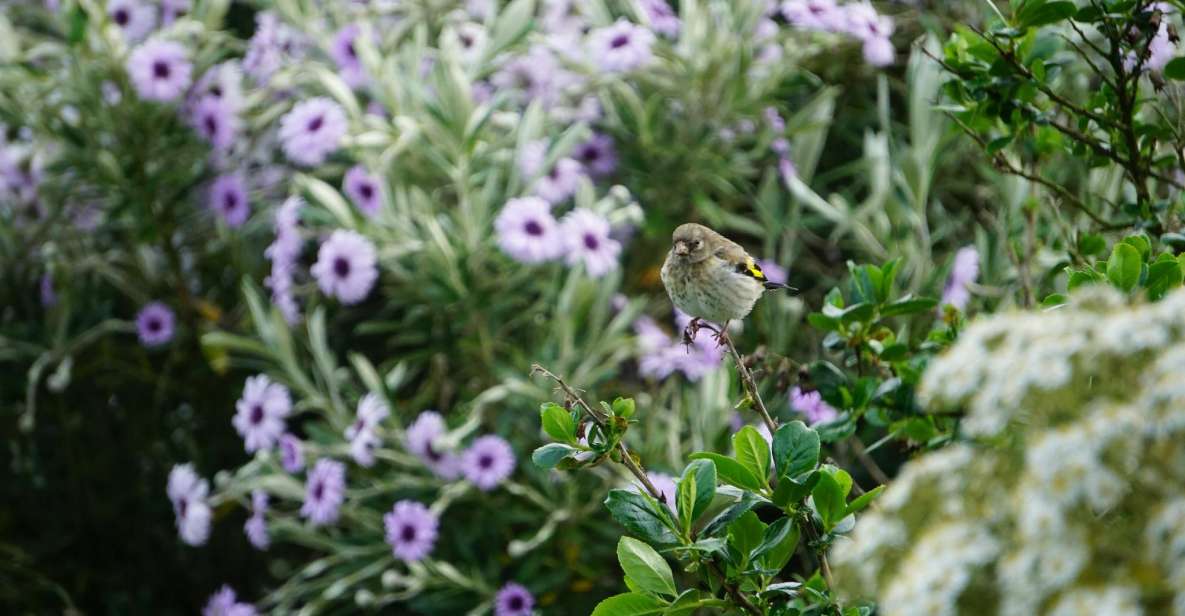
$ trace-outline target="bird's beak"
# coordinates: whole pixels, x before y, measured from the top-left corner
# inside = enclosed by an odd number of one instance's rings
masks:
[[[687,243],[682,241],[677,241],[674,245],[674,252],[676,255],[685,256],[689,254],[689,251]]]

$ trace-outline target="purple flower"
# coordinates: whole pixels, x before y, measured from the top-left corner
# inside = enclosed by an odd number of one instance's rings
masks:
[[[290,325],[299,320],[299,310],[292,293],[293,278],[292,273],[304,245],[299,232],[299,211],[304,201],[295,195],[286,200],[282,206],[276,211],[274,224],[275,238],[272,244],[266,249],[264,254],[272,263],[271,273],[264,282],[272,291],[272,300]]]
[[[325,97],[316,97],[299,103],[280,120],[279,136],[285,155],[294,163],[308,167],[321,165],[329,155],[337,150],[348,129],[345,113],[337,103]]]
[[[343,179],[343,191],[366,216],[373,217],[379,212],[382,202],[382,197],[378,180],[373,176],[361,165],[355,165],[347,171]]]
[[[237,602],[236,592],[228,585],[224,585],[220,590],[210,597],[202,612],[202,616],[256,616],[256,609],[250,604]]]
[[[537,178],[532,188],[534,194],[553,204],[561,203],[572,196],[578,187],[580,178],[583,174],[582,165],[571,158],[562,158],[546,173]]]
[[[788,274],[787,270],[772,260],[766,259],[757,260],[759,266],[766,276],[769,281],[780,284],[785,284],[788,279]]]
[[[110,0],[107,4],[107,17],[120,28],[126,40],[135,42],[141,40],[156,28],[156,10],[152,5],[138,0]]]
[[[484,491],[489,491],[504,481],[512,472],[515,466],[515,455],[509,443],[497,435],[486,435],[476,439],[462,455],[461,468],[466,479]]]
[[[1166,64],[1175,56],[1177,44],[1173,42],[1173,37],[1168,28],[1168,19],[1162,19],[1157,31],[1149,42],[1141,71],[1161,72]],[[1128,53],[1124,61],[1125,69],[1131,71],[1135,69],[1137,62],[1137,56],[1134,51]]]
[[[317,262],[311,267],[311,272],[316,279],[321,290],[327,295],[337,297],[343,304],[355,304],[363,300],[370,292],[378,276],[375,247],[369,240],[354,231],[344,230],[335,230],[319,249]]]
[[[791,24],[804,29],[831,32],[842,32],[846,25],[846,14],[841,8],[837,6],[835,0],[788,0],[782,4],[782,13]]]
[[[770,131],[779,135],[785,132],[786,126],[785,121],[775,107],[769,106],[762,111]]]
[[[304,467],[303,445],[299,438],[290,433],[285,433],[280,437],[279,442],[281,461],[282,466],[287,472],[292,473],[300,472]]]
[[[602,177],[610,174],[617,168],[617,155],[612,138],[606,134],[594,133],[591,138],[575,148],[574,158],[582,164],[589,174],[595,177]]]
[[[666,473],[647,471],[647,477],[650,481],[659,491],[662,495],[662,500],[672,512],[677,512],[677,507],[676,503],[677,495],[677,485],[674,477]]]
[[[275,446],[285,431],[285,420],[291,410],[291,401],[288,389],[281,384],[272,382],[265,374],[247,378],[242,397],[236,402],[236,412],[232,422],[238,433],[244,438],[245,448],[249,454],[261,449],[267,450]]]
[[[355,41],[361,33],[361,28],[356,24],[350,24],[340,29],[334,36],[331,42],[329,52],[332,59],[337,63],[341,76],[347,85],[355,88],[365,84],[367,79],[364,69],[357,55],[355,47]]]
[[[522,96],[516,102],[524,104],[537,99],[545,106],[553,104],[560,91],[558,78],[562,73],[559,63],[551,51],[540,45],[534,45],[526,54],[512,58],[490,77],[492,84],[500,91]]]
[[[185,47],[173,41],[151,40],[137,47],[128,57],[126,68],[140,97],[145,100],[167,102],[177,100],[191,83],[192,65],[188,58],[188,52]]]
[[[439,522],[437,516],[421,503],[408,500],[402,500],[395,503],[392,510],[383,516],[386,541],[391,547],[395,557],[406,562],[413,562],[421,560],[430,554],[437,538]]]
[[[969,302],[971,297],[969,286],[977,280],[979,272],[979,257],[977,249],[971,245],[960,249],[956,254],[952,268],[942,294],[940,305],[950,305],[959,310],[964,310]]]
[[[873,66],[880,67],[891,65],[895,57],[895,50],[890,40],[886,37],[872,38],[865,40],[863,47],[863,55],[866,62]]]
[[[309,520],[313,527],[333,523],[338,519],[340,506],[345,498],[345,464],[331,459],[319,459],[308,474],[305,499],[300,511],[301,515]]]
[[[455,454],[447,451],[441,451],[436,444],[436,440],[446,434],[447,430],[443,417],[435,411],[423,411],[407,429],[405,436],[405,442],[408,450],[422,460],[427,467],[440,478],[448,480],[454,479],[460,475],[460,461]]]
[[[350,442],[351,455],[358,464],[370,468],[374,463],[373,449],[381,442],[377,432],[378,424],[389,415],[389,410],[386,404],[380,397],[373,393],[369,393],[360,400],[356,413],[356,420],[345,431],[345,436]]]
[[[53,278],[51,274],[46,273],[41,276],[39,283],[39,296],[40,302],[43,308],[50,308],[57,304],[58,298],[54,288]]]
[[[542,199],[535,197],[523,197],[509,200],[495,219],[494,226],[497,236],[497,242],[502,251],[521,263],[538,263],[559,257],[562,247],[558,235],[558,224],[550,212],[551,206]]]
[[[620,19],[612,25],[594,30],[589,36],[590,56],[595,59],[603,70],[609,72],[625,72],[640,66],[650,61],[652,57],[651,47],[655,39],[653,32],[623,19]]]
[[[243,60],[243,67],[257,82],[266,83],[275,72],[287,62],[298,59],[305,54],[306,41],[300,32],[281,21],[275,13],[267,11],[256,14],[255,31],[248,44],[248,48]]]
[[[208,204],[211,210],[217,213],[229,227],[236,228],[242,225],[246,220],[250,212],[245,181],[240,174],[224,174],[216,178],[211,185],[208,196]]]
[[[689,348],[681,346],[684,353],[679,368],[689,380],[695,381],[718,368],[722,362],[724,354],[722,347],[715,342],[710,334],[701,333]],[[681,311],[676,310],[676,331],[684,332],[692,317]],[[719,328],[720,324],[712,323],[715,327]]]
[[[142,307],[136,318],[136,323],[139,340],[143,346],[148,347],[160,346],[170,341],[174,335],[175,319],[173,311],[162,302],[152,302]]]
[[[804,415],[808,423],[812,426],[833,421],[838,417],[838,412],[823,400],[820,393],[816,391],[803,392],[800,387],[796,386],[789,391],[790,405],[791,409]]]
[[[518,583],[510,582],[503,586],[495,596],[494,605],[495,616],[529,616],[532,612],[535,600],[533,596],[528,589]]]
[[[456,38],[461,50],[461,57],[464,62],[471,63],[479,59],[480,55],[485,49],[488,39],[486,28],[480,24],[472,22],[467,22],[458,26],[456,30]]]
[[[680,20],[666,0],[641,0],[640,5],[652,30],[667,37],[676,37],[680,28]]]
[[[567,254],[567,261],[569,265],[583,264],[587,273],[593,277],[599,277],[619,266],[617,260],[621,250],[621,244],[610,237],[610,225],[607,219],[588,209],[580,208],[572,211],[562,219],[560,232]]]
[[[196,131],[216,148],[224,151],[229,149],[234,143],[239,133],[241,123],[237,112],[227,99],[208,95],[200,98],[194,106],[190,115],[190,121]]]
[[[682,360],[686,353],[680,346],[674,343],[670,336],[657,325],[654,320],[647,316],[642,316],[636,320],[633,326],[636,333],[640,351],[639,362],[639,371],[640,375],[647,378],[664,379],[680,368]]]
[[[843,25],[843,31],[860,40],[866,42],[872,39],[887,39],[893,32],[895,26],[891,17],[880,15],[872,5],[866,1],[846,5],[843,9],[844,20]]]
[[[789,187],[793,179],[797,177],[797,169],[792,160],[787,156],[783,156],[779,158],[778,168],[779,174],[783,182]]]
[[[268,510],[268,494],[261,490],[257,489],[252,491],[252,514],[244,525],[244,530],[250,543],[259,550],[266,550],[270,544],[270,538],[265,515]]]
[[[209,488],[208,482],[197,475],[191,464],[175,465],[168,476],[167,494],[173,505],[177,528],[182,541],[191,546],[197,546],[205,543],[209,535],[212,512],[206,500]]]
[[[191,0],[161,0],[161,24],[166,26],[170,25],[179,18],[187,14],[192,9]]]

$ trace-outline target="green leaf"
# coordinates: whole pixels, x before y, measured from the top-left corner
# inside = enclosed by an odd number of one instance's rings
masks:
[[[1159,261],[1150,265],[1146,286],[1149,299],[1154,301],[1160,299],[1169,291],[1181,286],[1183,281],[1183,272],[1178,262],[1174,259],[1166,261]]]
[[[793,479],[784,475],[779,481],[771,500],[778,507],[785,508],[790,505],[798,503],[810,494],[816,484],[821,473],[814,471],[802,479]]]
[[[536,449],[532,454],[532,462],[537,466],[543,469],[549,469],[553,468],[565,458],[579,450],[568,445],[560,443],[550,443]]]
[[[807,320],[810,325],[816,329],[826,332],[837,331],[841,324],[840,320],[835,317],[829,316],[819,312],[807,314]]]
[[[1146,235],[1140,234],[1134,234],[1124,238],[1123,242],[1136,248],[1139,252],[1141,260],[1147,260],[1148,257],[1151,251],[1151,241]]]
[[[1024,5],[1016,16],[1017,26],[1021,28],[1029,28],[1038,27],[1058,22],[1074,16],[1078,9],[1073,2],[1066,0],[1049,2],[1033,0]]]
[[[763,486],[768,485],[770,454],[770,448],[758,430],[752,426],[745,426],[732,437],[733,444],[737,461],[757,477]]]
[[[697,589],[687,589],[680,594],[663,613],[663,616],[675,616],[685,614],[692,614],[701,608],[700,602],[702,598],[702,593]]]
[[[1115,246],[1107,264],[1106,275],[1108,280],[1115,286],[1126,292],[1130,292],[1138,283],[1141,271],[1142,260],[1138,249],[1127,243],[1120,243]]]
[[[794,421],[785,424],[779,428],[773,439],[773,447],[775,463],[778,477],[797,477],[814,469],[817,463],[820,451],[820,440],[818,434],[812,429],[800,421]]]
[[[858,512],[864,509],[885,490],[885,485],[881,485],[866,492],[847,504],[844,517]]]
[[[1081,286],[1089,284],[1095,284],[1103,281],[1105,279],[1091,267],[1083,270],[1069,270],[1069,276],[1067,284],[1067,289],[1071,291]]]
[[[938,303],[936,299],[930,298],[904,298],[886,305],[881,310],[881,314],[882,318],[927,312],[933,310]]]
[[[1067,299],[1064,294],[1054,293],[1045,297],[1041,303],[1041,308],[1047,309],[1066,304]]]
[[[728,528],[728,544],[747,560],[748,556],[761,542],[766,530],[766,526],[752,510],[746,512],[730,524]]]
[[[651,543],[660,544],[677,544],[677,539],[668,526],[664,515],[659,513],[649,498],[633,491],[621,489],[611,489],[604,503],[615,520],[628,530]]]
[[[72,46],[84,41],[87,24],[89,17],[87,13],[81,6],[76,5],[70,10],[69,21],[68,41]]]
[[[677,501],[680,515],[687,527],[694,523],[710,506],[715,496],[716,491],[717,477],[716,467],[710,459],[694,460],[688,464],[678,485],[678,497]]]
[[[646,543],[630,537],[623,536],[619,541],[617,548],[617,557],[624,572],[635,584],[641,590],[656,594],[675,596],[676,592],[672,571],[669,565],[659,553]]]
[[[636,410],[635,401],[631,398],[623,398],[619,397],[614,400],[611,408],[614,414],[627,419],[633,416]]]
[[[569,411],[556,403],[544,403],[540,410],[542,427],[545,433],[555,440],[566,443],[576,443],[575,435],[576,423]]]
[[[700,534],[701,537],[714,535],[727,526],[740,516],[749,510],[760,501],[755,495],[746,492],[742,496],[741,500],[730,506],[710,521],[702,530]]]
[[[765,564],[768,569],[779,570],[783,567],[792,555],[799,540],[799,530],[790,517],[782,517],[772,524],[765,530],[761,543],[750,553],[750,561],[765,557],[767,557]]]
[[[631,592],[612,596],[598,603],[592,612],[592,616],[642,616],[655,614],[660,614],[665,610],[666,604],[658,598],[642,593]]]
[[[812,491],[815,507],[824,523],[825,527],[828,531],[843,518],[846,510],[846,493],[839,482],[833,474],[823,471],[819,476],[818,482]]]
[[[1078,251],[1084,255],[1093,255],[1102,253],[1106,246],[1106,242],[1102,235],[1098,234],[1086,233],[1078,237]]]
[[[1162,71],[1165,78],[1175,80],[1185,80],[1185,57],[1178,57],[1169,61],[1164,67]]]
[[[760,491],[764,484],[747,468],[736,460],[714,452],[696,452],[688,457],[693,460],[702,459],[708,459],[714,463],[719,479],[724,482],[746,490]]]

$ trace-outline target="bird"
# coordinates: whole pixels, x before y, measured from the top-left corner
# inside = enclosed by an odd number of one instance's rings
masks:
[[[720,330],[715,330],[718,343],[725,336],[729,321],[743,319],[750,313],[758,299],[768,290],[795,289],[785,284],[770,281],[755,260],[739,245],[707,227],[696,223],[685,223],[676,228],[672,236],[672,246],[661,269],[661,279],[674,306],[693,318],[684,334],[685,340],[691,341],[705,320],[722,325]]]

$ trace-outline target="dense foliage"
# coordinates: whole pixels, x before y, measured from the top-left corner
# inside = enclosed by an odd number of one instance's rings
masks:
[[[771,614],[1074,613],[1082,604],[1119,614],[1180,612],[1180,454],[1172,449],[1175,342],[1185,267],[1181,191],[1185,178],[1180,3],[1112,0],[892,4],[825,0],[358,0],[56,0],[0,2],[0,360],[0,418],[6,434],[0,602],[18,611],[230,614],[404,610],[419,613]],[[750,317],[714,337],[670,307],[657,273],[676,224],[697,220],[742,243],[770,278],[800,291],[767,293]]]

